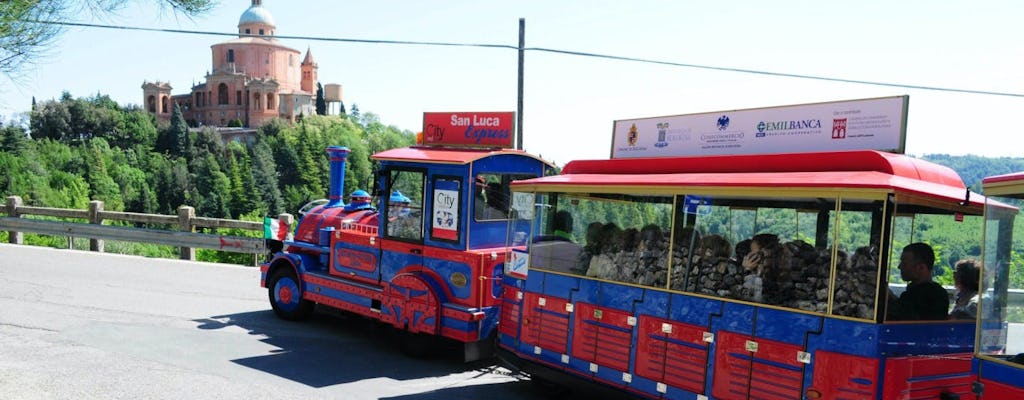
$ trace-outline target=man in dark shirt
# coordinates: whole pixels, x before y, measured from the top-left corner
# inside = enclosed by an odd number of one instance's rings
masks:
[[[901,255],[899,267],[901,274],[901,278],[907,282],[907,287],[903,294],[897,298],[890,290],[887,309],[887,320],[948,320],[949,296],[945,289],[940,285],[932,280],[932,270],[934,262],[934,252],[930,246],[924,243],[913,243],[904,247]]]

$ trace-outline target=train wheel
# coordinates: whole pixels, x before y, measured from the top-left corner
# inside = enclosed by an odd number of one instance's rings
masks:
[[[303,319],[312,312],[314,304],[311,302],[302,298],[302,291],[295,273],[290,268],[280,268],[271,276],[268,286],[268,292],[269,300],[276,315],[283,319],[295,321]]]

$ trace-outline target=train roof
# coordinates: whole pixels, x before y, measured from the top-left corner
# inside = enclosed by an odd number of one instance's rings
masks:
[[[1024,198],[1024,172],[1016,172],[1012,173],[984,178],[982,183],[984,194],[996,196],[994,195],[1020,198]]]
[[[411,147],[399,148],[383,151],[375,154],[370,158],[378,160],[424,162],[465,165],[487,157],[498,155],[513,155],[531,158],[542,162],[550,167],[555,167],[551,163],[538,157],[521,150],[509,149],[488,149],[465,148],[422,146],[413,146]]]
[[[875,151],[842,151],[836,152],[665,158],[651,158],[572,161],[564,167],[561,175],[518,181],[513,184],[520,187],[536,187],[556,185],[587,186],[669,187],[675,186],[729,187],[847,188],[892,190],[925,196],[942,201],[963,202],[968,192],[959,175],[950,168],[904,155]],[[972,192],[969,197],[970,206],[984,205],[984,197]]]

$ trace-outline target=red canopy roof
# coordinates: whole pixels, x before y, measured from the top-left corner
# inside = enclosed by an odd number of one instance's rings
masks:
[[[966,188],[957,173],[950,168],[907,156],[876,151],[847,151],[841,152],[666,158],[595,160],[572,161],[564,167],[560,175],[515,182],[519,185],[603,185],[650,186],[779,187],[867,188],[886,189],[918,194],[950,201],[962,201],[966,195]],[[970,199],[973,205],[982,205],[985,199],[980,195],[972,193]]]
[[[515,155],[524,156],[536,159],[550,165],[549,162],[520,150],[508,149],[482,149],[442,147],[412,146],[414,147],[399,148],[383,151],[373,155],[371,159],[382,160],[428,162],[455,164],[467,164],[492,155]]]

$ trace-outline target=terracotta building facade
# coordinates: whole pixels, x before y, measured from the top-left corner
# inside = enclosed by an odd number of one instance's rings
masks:
[[[212,45],[212,65],[203,82],[192,87],[189,94],[171,95],[172,86],[166,82],[144,82],[142,86],[144,94],[143,107],[161,119],[169,119],[175,103],[180,106],[186,120],[197,125],[223,127],[235,120],[241,121],[243,126],[255,128],[277,117],[294,122],[301,115],[314,114],[318,67],[309,49],[303,57],[299,51],[280,44],[275,37],[276,26],[270,13],[262,4],[262,0],[252,0],[252,4],[241,16],[238,23],[238,38]]]

